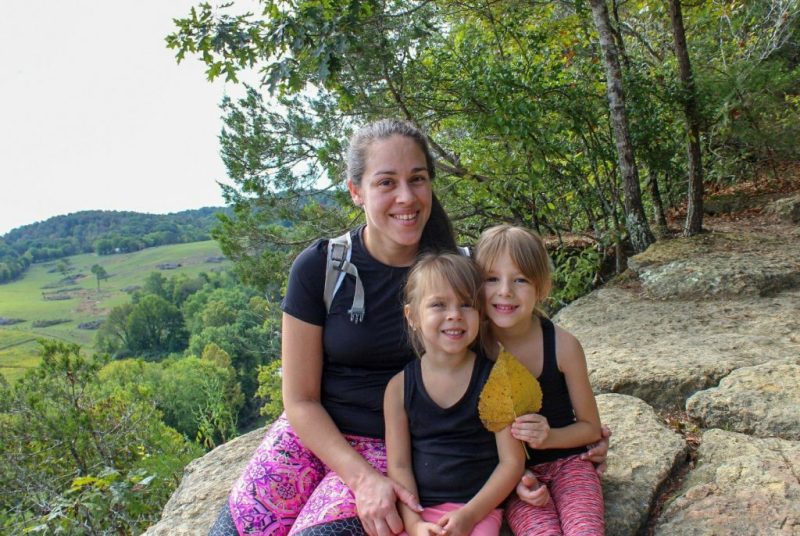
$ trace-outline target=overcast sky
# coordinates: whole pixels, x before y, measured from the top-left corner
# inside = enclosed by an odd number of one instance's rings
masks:
[[[196,2],[192,0],[3,0],[0,21],[0,236],[13,228],[61,214],[92,209],[123,210],[163,213],[223,204],[217,181],[225,181],[225,170],[219,156],[218,135],[222,125],[218,105],[225,92],[235,96],[242,90],[237,86],[206,82],[202,64],[192,57],[177,66],[173,51],[166,48],[164,37],[173,31],[172,18],[185,16]]]

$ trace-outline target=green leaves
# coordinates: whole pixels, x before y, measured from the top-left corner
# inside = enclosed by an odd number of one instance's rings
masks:
[[[41,364],[12,386],[0,380],[0,424],[3,430],[0,454],[4,461],[2,471],[3,491],[0,495],[3,527],[10,533],[74,534],[86,532],[128,534],[141,532],[157,519],[163,505],[175,487],[185,464],[200,453],[162,423],[154,406],[136,391],[115,388],[99,380],[98,373],[106,359],[84,357],[77,345],[43,340]]]
[[[494,2],[481,4],[434,1],[391,1],[303,0],[287,3],[266,0],[262,14],[237,14],[237,4],[215,10],[204,4],[176,23],[176,31],[167,39],[179,59],[194,54],[207,63],[210,77],[235,76],[243,69],[257,68],[263,87],[249,89],[245,99],[224,102],[223,158],[232,181],[223,192],[235,211],[214,234],[245,280],[263,289],[278,286],[292,254],[315,238],[336,235],[355,222],[343,185],[343,151],[352,128],[379,117],[401,117],[416,122],[429,133],[438,163],[437,192],[466,243],[488,225],[504,221],[528,226],[547,234],[574,233],[590,235],[599,245],[601,257],[624,249],[629,238],[619,227],[627,218],[610,120],[602,61],[587,2]],[[796,154],[797,111],[783,101],[797,75],[786,37],[797,36],[798,3],[764,2],[699,2],[687,7],[686,20],[703,120],[702,141],[721,158],[711,162],[720,177],[740,168],[744,157],[767,158],[771,149],[786,158]],[[668,208],[684,202],[686,165],[680,89],[676,80],[668,13],[664,1],[617,2],[610,25],[620,50],[630,135],[641,177],[657,177]]]

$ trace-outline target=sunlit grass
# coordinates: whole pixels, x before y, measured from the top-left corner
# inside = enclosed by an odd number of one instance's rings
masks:
[[[216,241],[199,242],[155,247],[132,253],[106,256],[86,254],[69,257],[72,270],[68,275],[77,277],[70,285],[58,285],[64,276],[55,269],[57,261],[32,265],[19,280],[0,285],[0,317],[7,319],[19,319],[24,321],[13,325],[0,326],[0,372],[8,379],[20,377],[26,369],[36,365],[39,361],[37,338],[52,338],[81,344],[87,352],[91,350],[96,331],[78,328],[81,323],[104,319],[112,308],[127,302],[131,298],[124,289],[141,285],[149,273],[158,271],[168,278],[183,272],[190,277],[203,273],[230,266],[228,260],[222,263],[208,262],[210,258],[222,256]],[[101,265],[109,275],[108,279],[102,280],[98,291],[97,280],[90,268],[95,264]],[[34,327],[34,321],[68,320],[62,323],[45,327]],[[179,269],[161,270],[156,266],[163,263],[180,264]],[[48,299],[60,294],[70,299],[57,300]]]

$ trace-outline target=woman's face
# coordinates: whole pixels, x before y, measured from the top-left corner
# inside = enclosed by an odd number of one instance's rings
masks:
[[[424,153],[414,140],[404,136],[395,135],[388,138],[374,141],[368,149],[364,174],[360,185],[348,183],[352,199],[356,204],[364,207],[367,224],[366,244],[371,254],[384,262],[388,259],[396,258],[398,252],[406,250],[416,253],[424,228],[430,216],[432,200],[432,187]]]

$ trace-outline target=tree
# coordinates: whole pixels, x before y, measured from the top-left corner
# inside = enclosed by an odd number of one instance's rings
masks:
[[[94,264],[91,268],[91,272],[96,275],[97,283],[97,289],[99,292],[100,286],[100,280],[108,278],[108,274],[106,270],[102,266],[98,264]]]
[[[121,357],[130,353],[132,340],[128,322],[128,318],[133,310],[134,305],[130,303],[126,303],[121,305],[113,307],[109,314],[98,331],[96,338],[96,345],[99,350],[110,354],[116,357]]]
[[[687,214],[684,229],[684,235],[691,236],[701,232],[703,217],[703,195],[704,191],[700,141],[700,124],[695,87],[688,51],[681,7],[681,0],[669,0],[669,7],[674,39],[674,51],[678,61],[679,71],[683,93],[682,97],[686,123],[688,162],[688,175]]]
[[[71,264],[70,260],[67,258],[63,258],[56,264],[56,268],[62,275],[64,277],[74,269]]]
[[[267,0],[262,13],[236,14],[237,2],[215,8],[204,3],[176,23],[176,31],[167,39],[180,61],[193,54],[206,63],[208,77],[235,79],[243,69],[258,69],[263,84],[238,100],[226,99],[223,104],[222,155],[232,181],[223,191],[233,211],[214,234],[244,280],[275,297],[292,254],[318,236],[334,236],[358,220],[344,192],[342,152],[351,129],[379,116],[405,117],[425,129],[437,161],[437,190],[463,242],[468,242],[490,223],[507,222],[532,227],[545,234],[580,233],[595,242],[603,259],[625,250],[625,234],[639,251],[652,240],[644,215],[638,175],[647,176],[656,216],[684,202],[686,160],[675,159],[685,126],[676,104],[682,104],[669,61],[673,44],[664,2],[614,2],[614,27],[609,24],[604,2],[593,3],[604,15],[601,47],[594,47],[593,12],[586,2],[450,2],[434,0],[363,2],[302,0],[288,4]],[[784,98],[795,94],[797,56],[788,44],[797,32],[797,2],[710,2],[690,5],[694,33],[692,37],[698,105],[709,146],[736,158],[724,159],[732,169],[748,155],[768,153],[764,139],[782,143],[782,154],[797,154],[798,112]],[[605,69],[607,52],[617,55],[616,68]],[[774,61],[776,67],[752,69],[753,61]],[[609,90],[620,104],[609,106]],[[599,82],[611,72],[611,84]]]
[[[130,352],[148,355],[160,355],[183,350],[186,346],[188,335],[185,328],[182,314],[178,308],[161,297],[156,295],[148,294],[143,297],[133,307],[127,319],[126,326],[129,339]]]
[[[217,349],[229,359],[246,401],[239,414],[239,422],[246,425],[257,417],[258,409],[254,397],[257,387],[257,367],[280,358],[279,340],[279,309],[267,300],[259,296],[254,289],[243,286],[213,289],[210,285],[188,298],[183,309],[190,335],[188,353],[213,359]]]
[[[198,450],[161,422],[155,406],[132,390],[111,389],[98,381],[98,372],[103,363],[101,358],[87,359],[81,356],[80,346],[52,341],[42,341],[42,362],[12,387],[0,378],[0,425],[3,431],[0,453],[4,461],[0,470],[2,518],[3,528],[14,534],[33,532],[76,534],[139,534],[159,517],[163,505],[179,481],[184,465],[199,454]]]
[[[598,32],[606,73],[608,97],[616,143],[619,164],[625,191],[625,210],[626,226],[635,252],[642,252],[656,240],[650,230],[641,200],[639,177],[629,132],[622,81],[622,77],[617,48],[614,42],[607,8],[605,0],[590,0],[593,19]]]
[[[258,372],[258,381],[259,385],[256,396],[265,401],[260,410],[260,414],[266,417],[269,423],[278,418],[284,412],[282,394],[281,364],[280,360],[275,360],[266,365],[259,367]]]
[[[236,435],[236,417],[244,401],[236,376],[228,357],[226,365],[220,349],[215,356],[215,360],[190,356],[178,358],[170,358],[161,362],[147,362],[141,359],[128,359],[115,361],[107,365],[100,371],[99,376],[103,383],[111,388],[140,392],[142,396],[152,401],[162,413],[164,422],[189,439],[207,448],[228,440]]]

